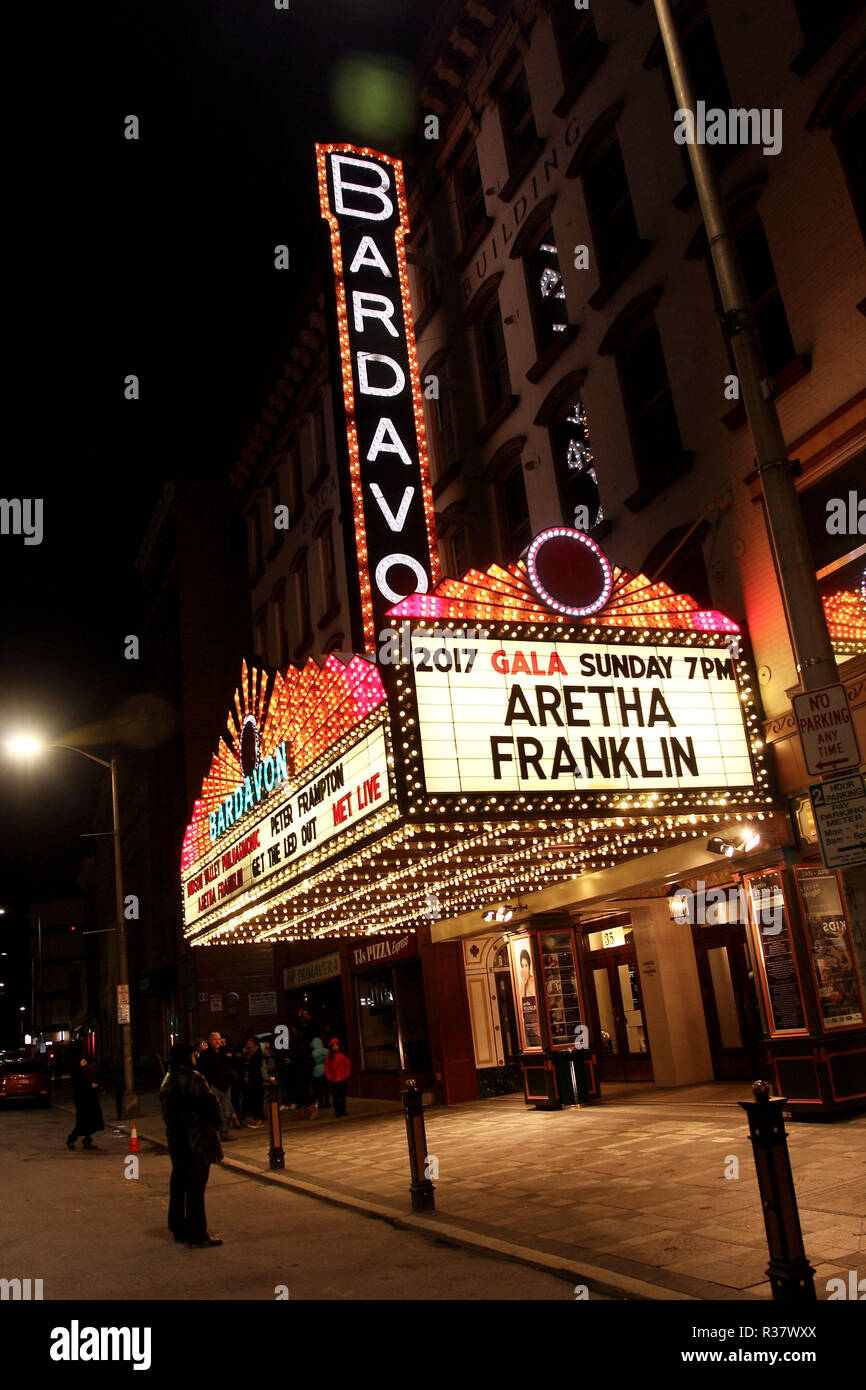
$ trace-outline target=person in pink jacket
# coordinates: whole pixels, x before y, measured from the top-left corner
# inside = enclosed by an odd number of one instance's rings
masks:
[[[333,1036],[329,1043],[328,1053],[325,1063],[325,1074],[331,1088],[335,1117],[346,1116],[346,1097],[347,1083],[351,1070],[350,1060],[343,1050],[339,1039]]]

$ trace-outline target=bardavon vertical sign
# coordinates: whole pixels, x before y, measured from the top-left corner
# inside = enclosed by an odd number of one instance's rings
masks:
[[[316,146],[321,211],[329,224],[336,291],[340,357],[348,443],[365,642],[368,652],[376,651],[376,636],[387,610],[409,594],[430,592],[440,578],[433,503],[404,242],[409,229],[401,161],[365,148],[332,144]]]

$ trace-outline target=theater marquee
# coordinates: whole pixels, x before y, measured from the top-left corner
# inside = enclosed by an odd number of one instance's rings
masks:
[[[669,790],[695,787],[752,788],[755,781],[735,671],[730,656],[718,647],[497,640],[492,637],[470,642],[442,633],[438,640],[416,630],[412,640],[412,661],[426,791],[439,793],[561,790]]]

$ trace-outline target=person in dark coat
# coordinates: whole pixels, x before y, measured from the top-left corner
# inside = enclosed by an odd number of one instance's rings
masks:
[[[245,1116],[244,1124],[252,1128],[260,1127],[264,1122],[264,1089],[268,1079],[264,1057],[259,1041],[254,1035],[250,1035],[241,1051],[244,1061],[243,1101]]]
[[[90,1063],[83,1044],[79,1044],[70,1056],[70,1067],[75,1107],[75,1124],[66,1141],[68,1149],[74,1149],[77,1138],[83,1136],[83,1148],[89,1150],[97,1148],[92,1141],[93,1133],[104,1130],[96,1073]]]
[[[193,1046],[177,1042],[171,1049],[169,1070],[160,1088],[160,1099],[172,1164],[168,1217],[168,1224],[176,1242],[187,1241],[191,1248],[222,1245],[222,1238],[208,1234],[204,1198],[211,1163],[221,1161],[223,1154],[219,1138],[221,1116],[218,1102],[203,1076],[193,1066]]]
[[[114,1094],[116,1114],[118,1120],[122,1118],[123,1108],[123,1099],[125,1091],[125,1075],[123,1058],[115,1056],[108,1059],[104,1063],[102,1075],[103,1085],[112,1089]]]

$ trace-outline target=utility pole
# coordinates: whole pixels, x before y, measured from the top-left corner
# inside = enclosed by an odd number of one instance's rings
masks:
[[[117,781],[117,761],[113,757],[110,762],[112,809],[118,955],[118,983],[129,990],[129,973],[125,929],[120,830]],[[126,1020],[120,1024],[123,1056],[125,1093],[124,1102],[124,1117],[136,1117],[139,1113],[138,1097],[135,1092],[135,1087],[132,1054],[130,1008],[128,1003],[125,1008]]]
[[[802,513],[794,483],[794,464],[789,460],[733,234],[713,161],[707,147],[692,140],[686,145],[721,296],[723,310],[755,450],[757,469],[761,480],[769,538],[802,690],[812,690],[838,682],[838,672]],[[678,108],[696,112],[694,93],[673,16],[671,0],[653,0]]]

